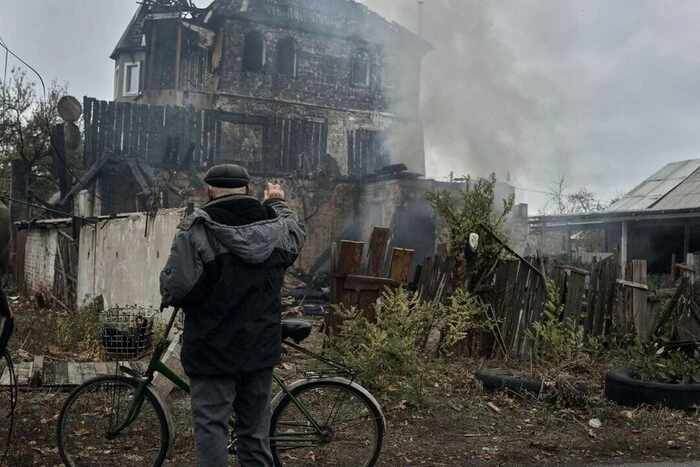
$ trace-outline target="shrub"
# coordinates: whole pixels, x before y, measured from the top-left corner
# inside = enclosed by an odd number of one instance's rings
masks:
[[[575,372],[586,371],[591,358],[590,351],[585,351],[583,338],[584,332],[583,327],[574,318],[560,319],[563,309],[559,292],[551,279],[547,284],[548,294],[544,309],[544,319],[538,322],[533,323],[531,328],[525,334],[534,342],[533,353],[532,357],[537,359],[541,364],[538,371],[544,379],[560,382],[570,379],[569,371]],[[595,341],[591,343],[597,347],[599,343]]]
[[[375,320],[370,320],[358,309],[335,306],[334,310],[341,320],[336,334],[328,336],[325,347],[329,357],[337,359],[352,367],[360,369],[362,373],[358,376],[359,382],[389,402],[403,401],[413,405],[422,405],[428,402],[424,389],[426,375],[439,366],[439,360],[429,356],[424,350],[428,336],[438,335],[438,347],[446,351],[452,345],[460,341],[476,323],[475,317],[481,310],[480,303],[464,291],[458,289],[445,306],[431,302],[421,302],[417,294],[399,290],[385,290],[378,305]]]
[[[654,345],[638,344],[630,348],[629,354],[634,372],[634,376],[640,380],[676,384],[700,384],[700,347],[690,351],[684,351],[680,349],[670,350],[663,346],[659,348]]]
[[[63,352],[75,354],[81,359],[87,360],[102,357],[102,327],[99,320],[99,316],[102,309],[101,296],[97,299],[87,304],[77,311],[65,312],[57,312],[55,326],[59,346]]]
[[[477,230],[478,224],[483,224],[502,239],[507,237],[504,227],[506,217],[514,207],[514,198],[512,194],[502,201],[502,209],[499,215],[496,211],[496,206],[494,190],[497,181],[494,173],[487,178],[473,180],[469,177],[465,177],[467,182],[456,197],[445,189],[429,189],[426,193],[426,198],[437,214],[443,221],[448,232],[448,245],[451,252],[460,254],[466,246],[469,234]],[[491,249],[501,248],[492,238],[483,238],[480,242],[485,253],[493,253]]]

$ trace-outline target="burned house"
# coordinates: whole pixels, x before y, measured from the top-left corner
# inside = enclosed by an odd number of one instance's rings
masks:
[[[115,61],[115,102],[164,107],[169,106],[198,111],[199,126],[187,135],[171,131],[171,138],[179,137],[179,160],[200,168],[223,162],[241,162],[257,174],[310,173],[324,169],[359,178],[394,162],[404,163],[411,172],[424,174],[423,133],[419,113],[421,60],[431,48],[424,40],[397,24],[388,21],[358,2],[351,0],[215,0],[205,9],[194,8],[189,2],[154,0],[142,2],[110,57]],[[118,148],[127,153],[130,148]]]
[[[290,203],[314,232],[301,263],[309,267],[327,260],[329,244],[339,238],[360,238],[372,228],[371,222],[387,226],[417,224],[419,229],[399,229],[403,233],[419,231],[425,234],[397,240],[401,248],[422,245],[419,258],[434,252],[435,222],[423,194],[429,182],[421,179],[425,171],[423,133],[419,112],[421,59],[431,48],[426,42],[400,25],[388,21],[358,2],[346,0],[216,0],[204,9],[194,8],[190,2],[157,0],[142,2],[110,57],[115,61],[115,101],[84,100],[85,145],[84,164],[87,169],[82,182],[94,190],[75,189],[76,212],[87,217],[198,205],[203,193],[202,174],[214,164],[233,162],[246,166],[253,177],[253,188],[259,190],[268,179],[284,180]]]
[[[310,233],[296,267],[312,276],[329,270],[333,242],[368,239],[375,225],[391,229],[388,247],[414,250],[413,268],[436,250],[438,223],[424,192],[430,187],[460,190],[462,182],[440,182],[425,179],[423,134],[419,111],[421,59],[431,48],[421,38],[352,0],[216,0],[201,10],[182,0],[142,1],[111,56],[115,63],[114,100],[107,102],[88,97],[83,100],[84,171],[69,186],[57,206],[82,218],[42,224],[25,223],[16,249],[24,255],[16,274],[34,289],[43,284],[68,304],[101,294],[111,303],[134,302],[158,306],[157,276],[166,259],[170,243],[183,214],[203,202],[203,176],[208,166],[232,161],[248,166],[255,195],[261,196],[265,181],[276,180],[283,184],[288,201]],[[512,230],[524,231],[526,214],[513,215]],[[498,198],[513,194],[513,186],[498,183]],[[72,248],[66,254],[52,254],[66,239]],[[54,260],[38,261],[48,254]]]

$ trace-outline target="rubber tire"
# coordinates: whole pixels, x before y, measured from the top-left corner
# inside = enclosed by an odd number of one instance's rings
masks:
[[[295,397],[305,391],[315,388],[327,386],[340,387],[345,389],[363,402],[373,415],[376,423],[376,433],[377,433],[374,451],[368,463],[363,466],[357,467],[371,467],[375,465],[381,452],[384,434],[384,425],[381,410],[373,401],[360,391],[353,387],[343,383],[335,381],[310,381],[310,382],[302,384],[291,390],[291,392]],[[273,437],[276,431],[276,426],[285,409],[290,403],[293,404],[292,400],[289,395],[285,395],[275,407],[271,418],[270,431],[270,437]],[[276,467],[284,467],[284,465],[280,460],[276,449],[273,442],[271,445],[274,462]]]
[[[75,466],[68,457],[65,452],[64,445],[64,434],[62,433],[64,422],[66,415],[72,406],[74,401],[82,395],[84,391],[95,385],[101,384],[107,381],[117,381],[127,386],[132,386],[135,391],[140,383],[133,378],[120,375],[106,375],[90,379],[74,389],[63,404],[57,421],[56,430],[56,438],[58,449],[61,459],[66,466],[70,467]],[[153,464],[154,467],[158,467],[163,464],[169,447],[169,429],[166,418],[165,412],[154,395],[147,389],[144,391],[145,401],[151,404],[156,414],[160,424],[161,438],[161,443],[159,452]]]
[[[644,404],[661,404],[670,408],[689,409],[695,405],[700,406],[700,384],[677,384],[643,381],[632,377],[633,371],[632,367],[619,367],[607,372],[605,376],[605,397],[619,404],[627,406],[638,406]]]
[[[544,386],[542,381],[524,378],[513,375],[509,370],[501,369],[479,369],[476,374],[476,378],[482,382],[483,386],[486,391],[497,391],[505,388],[509,393],[520,395],[539,395]],[[586,383],[576,383],[575,385],[577,390],[584,394],[588,394],[588,389]]]

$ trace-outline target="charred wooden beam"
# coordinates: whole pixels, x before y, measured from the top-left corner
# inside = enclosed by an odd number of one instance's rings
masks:
[[[105,154],[97,161],[76,181],[68,192],[58,203],[59,206],[65,206],[75,195],[98,175],[109,159],[109,155]]]

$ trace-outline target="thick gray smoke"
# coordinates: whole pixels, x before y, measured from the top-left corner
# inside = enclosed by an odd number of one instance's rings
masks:
[[[422,82],[422,116],[425,128],[426,166],[427,176],[445,176],[452,170],[456,176],[466,175],[483,176],[495,171],[498,178],[505,181],[508,171],[515,177],[531,156],[528,152],[536,145],[536,127],[541,109],[535,101],[527,98],[520,90],[518,83],[524,78],[517,76],[514,65],[514,57],[499,39],[495,29],[495,8],[493,3],[480,0],[425,0],[423,19],[423,36],[434,48],[424,59]],[[415,31],[418,23],[417,2],[410,0],[362,0],[370,9]]]
[[[443,176],[451,170],[478,176],[494,170],[501,180],[509,169],[515,186],[543,192],[563,175],[573,188],[586,187],[604,201],[630,189],[669,162],[698,157],[700,108],[697,104],[699,61],[690,59],[687,51],[700,46],[695,26],[700,19],[700,5],[696,2],[675,2],[672,9],[657,0],[424,0],[424,37],[436,48],[425,57],[422,80],[427,169],[428,175]],[[360,0],[374,11],[415,31],[417,23],[417,0]],[[534,205],[543,205],[547,195],[526,191],[515,192]]]

